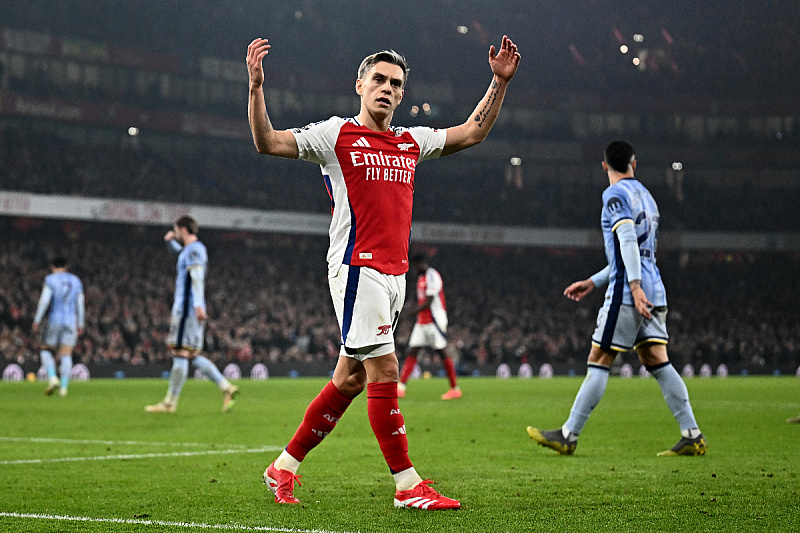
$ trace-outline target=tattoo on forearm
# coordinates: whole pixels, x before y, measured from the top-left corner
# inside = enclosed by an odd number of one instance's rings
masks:
[[[496,80],[493,80],[490,89],[490,93],[486,102],[482,109],[477,113],[474,119],[478,124],[479,128],[483,127],[485,121],[492,109],[497,99],[498,90],[500,86]]]

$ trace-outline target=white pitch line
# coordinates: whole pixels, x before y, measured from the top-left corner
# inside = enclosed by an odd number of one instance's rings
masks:
[[[258,453],[283,450],[283,447],[275,446],[269,446],[253,449],[208,450],[206,451],[135,454],[111,455],[103,456],[67,457],[62,458],[42,459],[10,460],[0,461],[0,465],[29,464],[55,463],[62,462],[98,461],[107,460],[142,459],[151,458],[174,457],[185,457],[207,455],[234,454],[241,453]]]
[[[206,447],[211,446],[214,444],[200,443],[184,443],[162,442],[136,441],[89,440],[81,439],[38,438],[34,437],[0,437],[0,441],[5,442],[21,442],[44,443],[84,444],[115,445],[148,446],[146,445],[159,446],[199,447]],[[238,447],[245,448],[247,445],[237,445],[225,444],[227,448]]]
[[[210,524],[190,522],[173,522],[157,520],[110,518],[101,518],[43,514],[0,512],[0,517],[36,519],[41,520],[62,521],[108,523],[119,524],[190,528],[241,531],[259,531],[289,533],[349,533],[342,531],[311,529],[284,528],[265,526],[246,526],[235,524]]]

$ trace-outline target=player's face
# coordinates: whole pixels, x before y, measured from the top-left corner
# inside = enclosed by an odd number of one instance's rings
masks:
[[[356,81],[356,91],[362,98],[362,106],[372,113],[390,115],[401,101],[404,93],[403,89],[404,73],[400,66],[384,62],[379,62],[374,66],[361,78]]]

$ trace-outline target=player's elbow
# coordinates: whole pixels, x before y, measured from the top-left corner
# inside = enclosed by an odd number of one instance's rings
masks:
[[[253,138],[256,149],[259,154],[275,156],[296,159],[299,155],[296,143],[290,133],[270,131],[263,134],[254,132]]]
[[[251,129],[252,137],[255,147],[259,154],[265,154],[270,155],[274,150],[274,146],[276,145],[275,136],[267,129],[251,122]]]
[[[486,138],[486,134],[476,134],[470,133],[451,142],[450,141],[449,137],[442,154],[447,155],[455,153],[479,144]]]
[[[480,137],[466,137],[460,145],[459,149],[461,150],[469,148],[481,143],[485,139]]]
[[[477,145],[481,143],[486,139],[486,135],[476,135],[472,136],[469,136],[462,141],[455,151],[459,151],[467,149]]]
[[[273,143],[261,142],[256,142],[255,145],[258,153],[263,155],[278,156],[284,156],[280,149]]]
[[[465,148],[469,147],[474,146],[483,142],[488,136],[489,128],[481,127],[472,128],[470,132],[466,137],[464,141]]]
[[[271,140],[269,136],[265,135],[261,135],[254,132],[253,138],[254,144],[256,149],[259,154],[271,155],[271,148],[274,143]]]

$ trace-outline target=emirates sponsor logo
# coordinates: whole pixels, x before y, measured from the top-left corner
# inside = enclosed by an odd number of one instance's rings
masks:
[[[376,153],[354,150],[350,152],[351,158],[351,163],[356,167],[365,165],[370,166],[385,167],[397,169],[414,170],[417,162],[416,158],[399,155],[388,155],[380,151]]]
[[[414,175],[417,159],[413,154],[408,155],[402,154],[386,154],[380,150],[376,153],[357,150],[350,151],[351,163],[354,168],[365,167],[365,178],[368,180],[378,180],[405,183],[413,183]],[[353,144],[357,145],[362,139]]]

